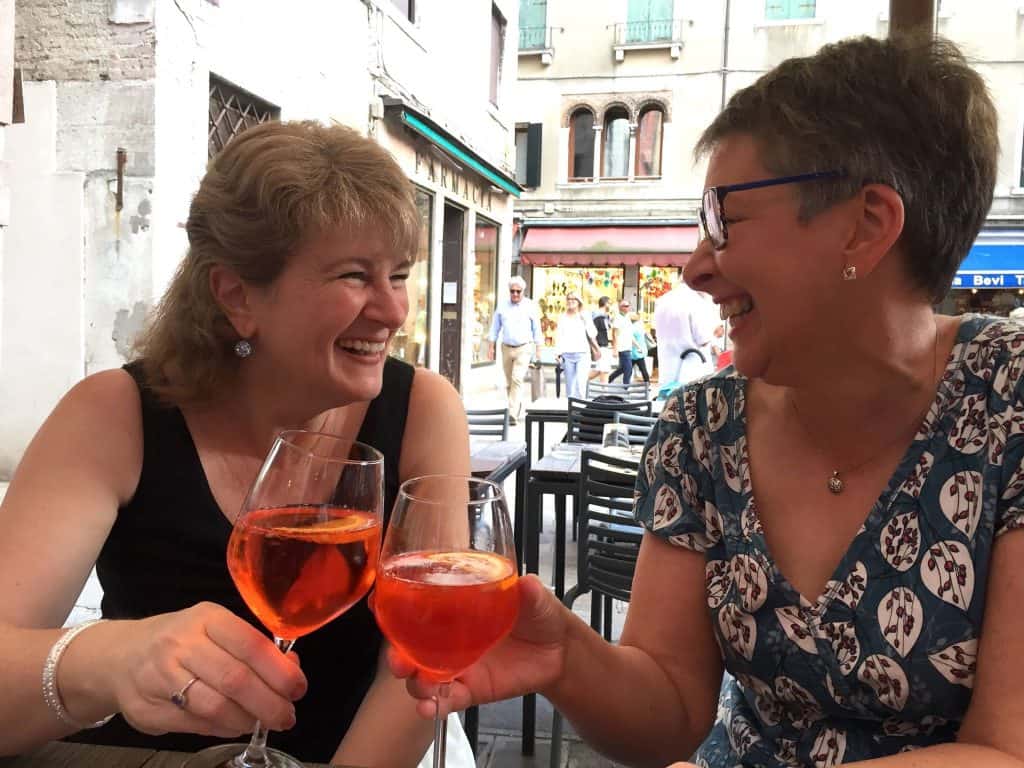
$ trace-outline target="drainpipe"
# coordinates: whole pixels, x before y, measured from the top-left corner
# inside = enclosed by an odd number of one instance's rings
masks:
[[[731,0],[726,0],[725,5],[723,32],[723,39],[721,69],[721,87],[720,110],[724,110],[726,105],[727,83],[728,63],[730,24],[730,18]]]

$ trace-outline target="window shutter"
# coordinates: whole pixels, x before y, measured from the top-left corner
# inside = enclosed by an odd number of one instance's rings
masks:
[[[765,7],[765,18],[768,20],[776,20],[789,18],[790,5],[789,0],[766,0]]]
[[[532,123],[528,125],[527,136],[527,150],[525,186],[529,188],[535,188],[541,185],[542,133],[542,123]]]
[[[791,11],[790,18],[814,18],[816,14],[816,0],[790,0],[791,6]]]

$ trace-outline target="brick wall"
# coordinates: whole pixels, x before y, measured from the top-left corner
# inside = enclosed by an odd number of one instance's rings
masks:
[[[25,80],[91,81],[151,80],[155,75],[155,38],[153,22],[153,0],[50,0],[18,0],[16,7],[15,36],[15,57]]]

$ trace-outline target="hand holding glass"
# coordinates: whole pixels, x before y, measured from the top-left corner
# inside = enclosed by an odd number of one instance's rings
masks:
[[[361,599],[373,584],[380,546],[383,499],[383,456],[370,446],[330,434],[291,429],[281,433],[275,441],[235,521],[227,552],[229,572],[247,605],[274,636],[278,648],[286,654],[297,639],[333,620]],[[266,747],[267,730],[257,722],[250,745],[232,744],[203,750],[185,763],[186,768],[301,768],[301,763],[284,753]]]
[[[407,480],[400,488],[382,550],[375,596],[375,614],[382,630],[394,647],[415,663],[422,677],[440,683],[439,697],[447,696],[450,683],[508,634],[517,620],[519,601],[515,552],[507,507],[500,487],[490,481],[459,476],[433,475]],[[435,709],[434,768],[444,766],[445,723],[439,700]]]

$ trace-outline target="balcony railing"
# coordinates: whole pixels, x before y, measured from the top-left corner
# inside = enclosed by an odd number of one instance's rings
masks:
[[[667,19],[665,20],[647,20],[615,24],[617,45],[671,44],[682,42],[682,20]]]
[[[519,31],[519,51],[538,51],[551,49],[552,27],[521,27]]]

